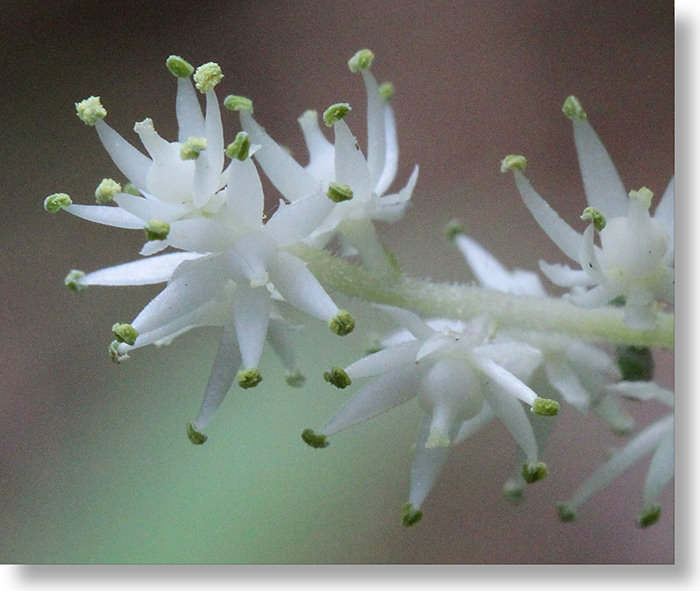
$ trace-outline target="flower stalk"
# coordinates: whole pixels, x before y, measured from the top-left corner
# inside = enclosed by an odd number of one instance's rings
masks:
[[[559,298],[505,293],[470,285],[439,283],[409,277],[402,275],[393,282],[378,282],[375,276],[359,266],[323,251],[296,244],[290,248],[293,254],[305,261],[309,269],[325,288],[370,302],[406,308],[424,316],[447,317],[466,321],[486,313],[498,324],[519,329],[558,333],[590,341],[600,341],[623,345],[655,347],[674,350],[674,314],[665,312],[658,313],[656,328],[636,331],[624,322],[624,310],[613,306],[591,309],[578,307]]]

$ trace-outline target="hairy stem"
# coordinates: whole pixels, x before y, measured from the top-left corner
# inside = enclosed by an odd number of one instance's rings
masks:
[[[479,315],[488,314],[496,323],[510,328],[552,332],[592,341],[602,341],[618,344],[666,348],[672,350],[674,346],[674,314],[663,312],[659,314],[656,329],[642,331],[630,329],[624,322],[624,312],[621,308],[611,307],[597,308],[593,310],[577,307],[559,298],[509,294],[474,286],[438,283],[401,276],[394,281],[378,279],[361,267],[324,252],[296,245],[292,249],[293,253],[303,259],[318,280],[327,288],[374,303],[387,304],[409,309],[426,316],[454,318],[467,321]]]

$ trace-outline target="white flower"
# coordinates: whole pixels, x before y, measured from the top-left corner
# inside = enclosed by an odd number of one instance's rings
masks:
[[[169,143],[157,136],[149,119],[135,127],[151,157],[147,157],[127,143],[102,121],[106,111],[95,97],[78,104],[78,113],[85,122],[95,126],[112,159],[144,196],[125,194],[114,181],[103,181],[95,195],[102,202],[111,196],[117,205],[75,206],[66,194],[51,195],[45,202],[46,209],[53,212],[63,209],[89,220],[117,227],[145,228],[148,241],[141,253],[151,255],[169,247],[182,251],[162,254],[86,274],[72,270],[65,282],[76,291],[90,285],[137,285],[167,282],[166,286],[130,324],[114,324],[115,341],[110,348],[114,361],[126,359],[130,350],[152,344],[165,344],[195,326],[223,326],[223,334],[199,416],[190,427],[190,438],[197,444],[207,439],[200,433],[226,394],[235,378],[243,388],[253,387],[262,379],[258,367],[266,340],[273,346],[288,371],[288,382],[299,386],[303,379],[297,367],[289,336],[291,329],[272,300],[281,300],[316,318],[327,321],[332,332],[343,336],[354,329],[354,322],[348,313],[339,309],[302,260],[285,251],[285,247],[301,241],[320,223],[327,212],[323,207],[328,200],[321,194],[311,194],[290,204],[282,203],[264,225],[264,195],[257,169],[250,156],[257,150],[243,131],[225,151],[232,160],[225,170],[222,125],[213,85],[222,77],[216,64],[204,64],[194,75],[199,89],[206,94],[207,114],[203,117],[189,77],[193,69],[183,60],[170,56],[167,66],[178,78],[177,111],[180,141]]]
[[[541,269],[555,284],[572,288],[571,298],[576,304],[587,307],[599,307],[619,298],[625,302],[626,321],[631,328],[640,329],[653,329],[660,302],[674,303],[674,181],[670,182],[652,217],[649,213],[652,192],[645,188],[627,194],[607,151],[587,120],[586,115],[576,97],[569,97],[564,104],[563,110],[573,123],[575,141],[588,204],[581,218],[591,222],[581,235],[559,217],[534,189],[523,173],[526,163],[522,156],[508,156],[503,160],[502,171],[512,170],[516,185],[526,205],[544,231],[566,255],[581,266],[581,271],[566,266],[541,263]],[[600,247],[593,243],[596,229],[600,235]]]
[[[539,363],[539,352],[527,345],[515,342],[501,343],[490,342],[488,322],[480,318],[467,324],[442,320],[425,322],[408,310],[386,306],[380,307],[401,324],[405,330],[385,340],[386,348],[361,359],[344,369],[336,368],[326,374],[326,379],[338,387],[346,387],[352,380],[368,377],[375,378],[372,382],[357,392],[321,430],[319,436],[309,429],[303,433],[304,440],[313,447],[325,447],[327,437],[418,396],[425,413],[413,462],[409,502],[404,508],[403,523],[408,526],[420,519],[420,507],[433,484],[446,457],[446,450],[458,437],[464,424],[482,423],[494,416],[501,420],[527,457],[523,473],[527,481],[534,482],[546,475],[546,467],[538,460],[538,449],[532,427],[521,402],[525,402],[535,413],[547,415],[556,414],[558,406],[555,402],[538,397],[524,382]]]
[[[253,117],[251,103],[241,104],[240,97],[232,97],[223,104],[239,111],[243,129],[249,134],[252,141],[263,147],[256,155],[257,161],[271,181],[288,201],[292,202],[320,191],[328,196],[331,201],[326,219],[308,236],[308,242],[318,247],[324,247],[335,234],[341,235],[348,253],[358,252],[366,265],[378,272],[389,272],[387,257],[375,234],[372,221],[393,222],[400,218],[411,196],[417,180],[418,170],[416,166],[406,185],[398,193],[385,194],[394,181],[398,163],[398,146],[394,116],[389,101],[391,93],[386,85],[379,86],[369,70],[373,56],[369,50],[361,50],[349,61],[350,71],[361,73],[366,87],[367,101],[367,156],[363,154],[344,118],[351,111],[347,103],[337,103],[325,111],[323,118],[326,126],[333,126],[335,139],[333,144],[326,139],[319,126],[318,116],[315,111],[308,111],[298,118],[310,155],[309,165],[303,167],[272,139]]]
[[[592,496],[606,487],[624,472],[643,457],[648,455],[652,455],[647,474],[643,496],[643,508],[638,519],[638,525],[645,528],[658,520],[661,510],[656,501],[663,489],[673,479],[674,469],[674,415],[671,411],[647,427],[627,442],[623,447],[612,454],[609,460],[599,467],[583,484],[569,500],[558,505],[559,516],[564,521],[574,521],[577,509]],[[673,393],[651,382],[633,382],[627,381],[608,386],[610,394],[641,400],[655,399],[672,409],[674,404]]]
[[[541,354],[541,365],[548,381],[567,403],[585,413],[595,402],[595,408],[619,430],[630,427],[629,420],[615,403],[608,402],[600,406],[602,387],[613,381],[618,381],[621,377],[614,360],[607,351],[585,342],[549,332],[521,331],[506,330],[501,332],[501,338],[522,341],[536,348]],[[484,287],[502,292],[536,296],[545,296],[545,291],[537,274],[519,269],[509,271],[492,255],[466,234],[461,226],[453,225],[448,230],[448,235],[456,244],[479,284]]]

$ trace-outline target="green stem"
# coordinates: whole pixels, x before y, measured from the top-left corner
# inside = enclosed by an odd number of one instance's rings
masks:
[[[591,341],[602,341],[618,344],[666,348],[674,350],[674,314],[660,312],[656,329],[641,331],[632,329],[625,324],[623,310],[615,307],[598,308],[593,310],[577,307],[559,298],[520,295],[505,293],[474,286],[438,283],[402,276],[394,281],[380,280],[361,267],[324,252],[297,245],[290,250],[304,260],[316,278],[327,288],[374,303],[386,304],[409,309],[425,316],[454,318],[467,321],[475,317],[486,314],[498,324],[512,328],[558,333]]]

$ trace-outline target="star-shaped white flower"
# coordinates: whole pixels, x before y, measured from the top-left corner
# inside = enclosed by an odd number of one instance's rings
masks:
[[[533,483],[546,475],[546,467],[538,460],[538,449],[533,430],[522,403],[527,404],[535,413],[547,415],[557,414],[558,404],[540,397],[524,383],[541,360],[539,352],[525,344],[515,342],[501,343],[490,342],[488,323],[480,318],[467,324],[443,320],[425,322],[408,310],[387,306],[380,306],[405,329],[381,343],[387,347],[363,358],[343,369],[337,367],[326,374],[326,379],[338,387],[345,387],[356,379],[369,377],[374,378],[372,382],[358,391],[317,434],[310,430],[304,431],[303,438],[311,447],[325,447],[329,436],[417,397],[425,412],[413,463],[409,501],[404,510],[403,523],[410,526],[420,518],[420,507],[431,488],[446,458],[446,450],[458,435],[461,427],[470,422],[482,423],[495,416],[504,424],[527,458],[523,473],[526,480]]]
[[[198,69],[194,79],[207,98],[207,115],[203,117],[189,77],[193,69],[183,60],[171,57],[167,64],[178,77],[177,113],[181,140],[169,143],[157,136],[149,119],[136,127],[151,159],[132,147],[103,122],[105,111],[94,97],[77,105],[83,121],[95,126],[114,162],[143,195],[123,194],[115,181],[102,181],[96,195],[101,203],[111,198],[117,205],[75,206],[66,194],[54,194],[45,200],[46,209],[53,212],[62,209],[89,220],[117,227],[145,228],[148,241],[141,253],[152,256],[88,274],[73,270],[66,279],[67,285],[77,291],[90,285],[138,285],[168,282],[166,286],[130,324],[117,323],[113,329],[116,340],[109,349],[115,362],[127,358],[130,350],[151,344],[165,344],[195,326],[223,326],[223,335],[199,416],[190,429],[190,439],[199,444],[206,438],[200,433],[224,397],[235,378],[243,388],[253,387],[262,379],[258,367],[266,340],[274,347],[288,371],[288,382],[299,386],[302,380],[288,336],[291,329],[272,300],[279,300],[328,323],[334,334],[345,335],[354,329],[354,322],[347,312],[340,310],[302,261],[284,249],[308,236],[327,214],[325,195],[311,194],[290,204],[282,203],[264,224],[264,195],[257,169],[251,158],[257,148],[242,131],[225,151],[232,161],[225,169],[222,126],[213,86],[222,76],[216,64],[206,64]],[[153,255],[169,246],[181,251]],[[205,133],[199,140],[189,133]]]
[[[394,115],[389,100],[393,91],[389,85],[379,85],[369,70],[374,56],[369,50],[361,50],[349,62],[350,71],[361,73],[365,84],[367,97],[367,156],[363,153],[344,119],[351,110],[347,103],[338,103],[328,108],[322,116],[326,125],[334,128],[335,143],[328,141],[320,129],[316,111],[307,111],[298,119],[309,151],[309,164],[303,167],[268,135],[252,116],[251,104],[233,96],[224,104],[239,111],[243,129],[249,134],[252,141],[263,146],[255,158],[271,181],[288,201],[292,202],[319,191],[327,195],[331,201],[326,219],[308,236],[308,242],[318,247],[324,247],[334,235],[340,234],[348,253],[359,253],[365,265],[376,271],[387,273],[391,271],[387,256],[377,238],[372,221],[394,222],[401,217],[417,182],[418,170],[416,166],[406,185],[398,193],[386,194],[395,179],[398,163],[398,145]]]
[[[523,173],[526,163],[522,156],[508,156],[503,160],[502,171],[512,170],[519,191],[526,205],[544,231],[566,255],[581,266],[581,271],[566,266],[541,263],[541,269],[555,284],[572,288],[571,300],[582,307],[599,307],[617,299],[624,301],[627,322],[630,327],[641,330],[653,328],[661,302],[674,303],[674,184],[671,180],[653,215],[649,215],[652,193],[646,188],[626,193],[618,173],[604,146],[591,126],[578,100],[570,96],[564,103],[563,110],[573,123],[575,141],[588,204],[581,218],[591,222],[582,235],[573,229],[537,193]],[[596,229],[600,236],[600,247],[593,243]]]

